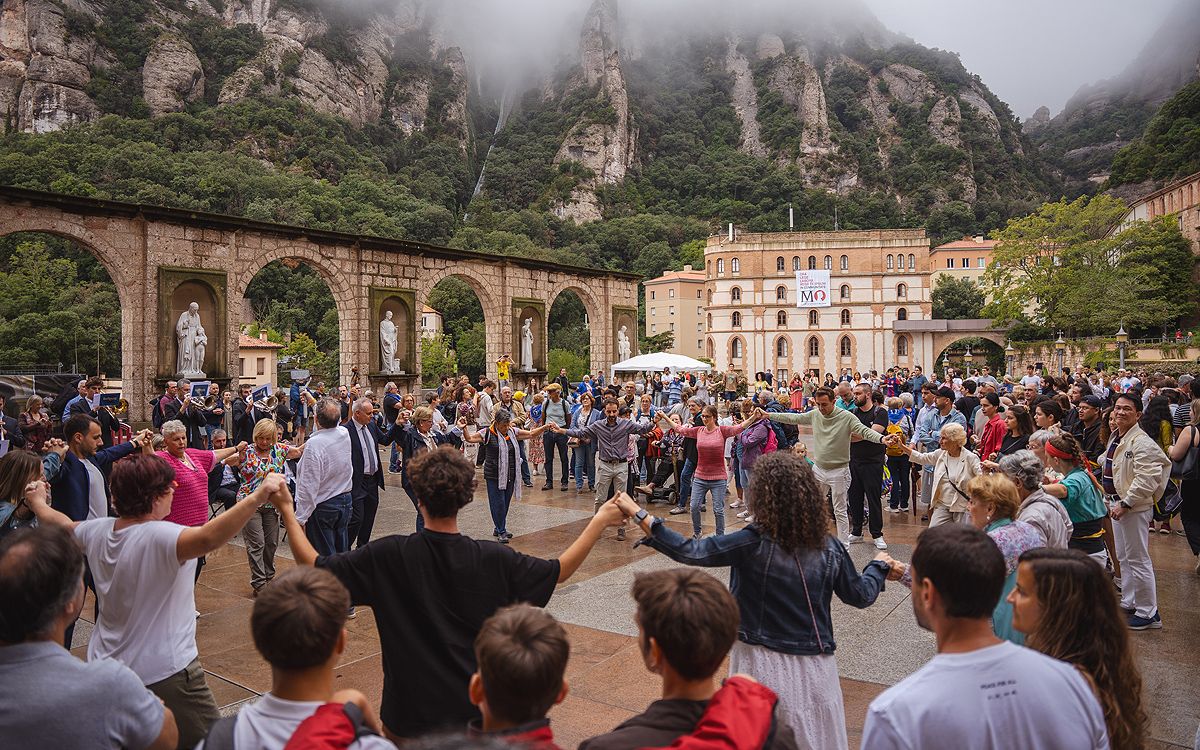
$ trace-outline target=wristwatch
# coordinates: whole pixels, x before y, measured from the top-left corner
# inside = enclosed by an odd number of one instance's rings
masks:
[[[633,517],[636,523],[641,524],[649,515],[648,511],[645,509],[640,509]]]

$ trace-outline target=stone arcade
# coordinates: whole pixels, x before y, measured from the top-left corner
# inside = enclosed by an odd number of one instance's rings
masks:
[[[377,387],[390,378],[414,388],[420,379],[420,314],[437,282],[452,275],[468,283],[484,308],[487,371],[492,378],[501,355],[522,349],[521,328],[526,318],[532,318],[534,374],[544,375],[546,356],[546,315],[560,293],[570,290],[579,296],[589,316],[591,368],[604,369],[615,360],[618,329],[636,322],[638,275],[563,265],[543,261],[449,249],[425,244],[259,222],[230,216],[0,187],[0,233],[43,232],[73,240],[94,253],[109,274],[119,293],[122,337],[122,379],[132,421],[148,420],[148,400],[178,371],[178,321],[197,315],[203,344],[190,332],[194,370],[223,385],[237,377],[237,334],[244,322],[239,304],[255,274],[273,260],[296,259],[312,267],[330,287],[336,304],[340,329],[340,380],[348,383],[355,365]],[[390,312],[396,331],[393,368],[383,364],[378,325]]]

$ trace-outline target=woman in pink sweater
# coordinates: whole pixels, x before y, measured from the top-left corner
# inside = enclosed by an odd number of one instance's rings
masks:
[[[723,426],[718,424],[718,410],[711,404],[704,407],[701,413],[703,426],[685,426],[663,419],[660,411],[660,423],[664,425],[664,430],[673,430],[688,438],[694,438],[697,442],[697,466],[692,480],[691,511],[693,526],[693,538],[701,538],[701,508],[707,494],[711,492],[717,535],[724,535],[724,501],[728,483],[728,478],[724,456],[724,447],[726,439],[737,435],[761,419],[753,414],[740,424]]]

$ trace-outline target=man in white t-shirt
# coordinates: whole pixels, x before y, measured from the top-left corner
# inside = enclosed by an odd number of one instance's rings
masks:
[[[378,736],[380,722],[364,695],[356,690],[333,690],[334,668],[343,657],[349,636],[345,628],[350,602],[349,592],[333,574],[323,569],[305,566],[288,570],[261,589],[254,602],[250,622],[255,647],[271,667],[272,689],[235,715],[217,722],[197,750],[229,750],[253,748],[282,748],[292,739],[298,727],[324,705],[353,703],[361,712],[364,726],[375,733],[362,736],[347,747],[353,750],[395,750],[391,742]],[[343,715],[338,715],[333,720],[351,722]],[[318,727],[306,725],[302,734]]]
[[[1030,365],[1026,367],[1026,375],[1022,377],[1020,381],[1021,385],[1027,388],[1032,388],[1039,392],[1041,391],[1042,380],[1040,376],[1036,374],[1034,366]]]
[[[1005,558],[986,533],[964,524],[948,524],[927,529],[918,539],[910,567],[913,610],[919,626],[936,633],[938,654],[926,665],[876,698],[869,706],[860,747],[872,750],[895,748],[947,748],[1047,750],[1102,750],[1109,747],[1103,712],[1087,680],[1071,665],[995,637],[991,619],[1006,577]],[[891,578],[900,578],[905,566],[894,562]]]

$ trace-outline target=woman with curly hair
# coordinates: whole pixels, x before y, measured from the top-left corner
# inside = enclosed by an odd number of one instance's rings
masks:
[[[776,451],[759,458],[750,482],[756,521],[735,532],[693,540],[681,535],[641,509],[627,494],[615,498],[625,516],[634,518],[648,535],[645,543],[678,562],[705,567],[731,567],[730,588],[739,606],[738,640],[730,654],[730,674],[747,673],[779,694],[779,704],[801,747],[847,747],[847,738],[842,693],[835,659],[831,615],[832,595],[858,609],[871,605],[883,589],[889,567],[882,552],[859,573],[844,545],[829,533],[830,514],[812,469],[803,458],[787,451]]]
[[[1144,746],[1148,717],[1141,703],[1142,679],[1130,647],[1126,618],[1121,613],[1110,581],[1102,568],[1081,551],[1042,548],[1028,551],[1020,555],[1015,586],[1008,596],[1013,612],[1012,627],[1026,635],[1025,646],[1073,665],[1087,677],[1103,709],[1111,747],[1120,750],[1140,749]]]

